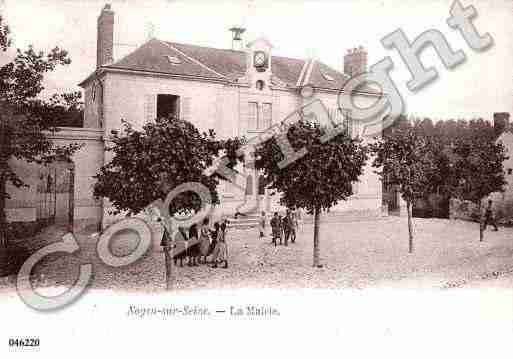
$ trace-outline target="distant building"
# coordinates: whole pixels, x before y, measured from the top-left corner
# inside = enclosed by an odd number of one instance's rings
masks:
[[[509,113],[494,113],[494,128],[496,131],[497,138],[496,142],[502,143],[505,149],[505,153],[508,158],[503,163],[504,175],[506,183],[503,188],[504,192],[494,193],[490,195],[490,199],[494,200],[494,206],[496,211],[499,211],[499,216],[508,216],[513,219],[513,127],[511,126]]]

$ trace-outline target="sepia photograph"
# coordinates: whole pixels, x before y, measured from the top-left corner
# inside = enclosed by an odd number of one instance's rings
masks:
[[[127,357],[158,355],[197,357],[340,357],[359,358],[508,357],[513,354],[513,58],[513,0],[0,0],[0,357],[110,356]]]

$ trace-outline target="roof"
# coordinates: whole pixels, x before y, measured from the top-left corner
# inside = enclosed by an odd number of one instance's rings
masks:
[[[246,72],[246,52],[228,49],[222,49],[163,41],[156,39],[151,39],[128,55],[112,64],[102,66],[102,69],[116,69],[151,72],[156,73],[183,76],[188,76],[221,81],[228,81],[232,82],[244,76]],[[316,88],[331,90],[341,90],[349,77],[325,64],[316,60],[312,62],[309,79],[304,80],[303,69],[311,61],[278,56],[272,56],[271,69],[274,76],[288,87],[296,88],[301,77],[301,85],[309,84]],[[376,93],[378,92],[368,88],[364,91]],[[174,58],[169,62],[168,57]],[[89,76],[82,84],[89,80]],[[182,62],[177,64],[173,62]]]

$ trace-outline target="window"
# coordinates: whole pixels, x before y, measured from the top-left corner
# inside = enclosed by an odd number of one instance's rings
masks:
[[[179,110],[179,96],[166,94],[158,94],[157,97],[157,118],[179,118],[180,113]]]
[[[330,81],[335,81],[335,79],[333,77],[326,73],[322,71],[321,70],[321,74],[325,80]]]
[[[272,123],[272,103],[264,103],[260,104],[257,102],[248,102],[248,131],[262,131],[270,127]]]
[[[359,189],[359,182],[352,182],[352,189],[353,195],[358,195]]]
[[[513,173],[513,170],[510,168],[507,169],[507,174],[510,175]]]
[[[270,127],[272,123],[272,104],[270,103],[263,103],[262,106],[262,113],[261,120],[258,124],[258,129],[260,130],[264,130]]]
[[[264,81],[263,80],[259,80],[256,82],[256,86],[257,90],[263,91],[262,90],[264,89],[265,85]]]
[[[178,58],[174,56],[170,56],[169,55],[165,56],[170,64],[174,65],[178,65],[182,64],[182,61]]]
[[[249,124],[248,129],[251,130],[257,130],[258,126],[258,103],[256,102],[249,102],[248,105],[249,105],[248,112],[248,118]]]

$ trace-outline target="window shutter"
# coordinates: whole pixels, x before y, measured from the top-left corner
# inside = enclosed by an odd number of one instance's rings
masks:
[[[181,99],[180,110],[180,115],[181,119],[185,120],[190,122],[192,118],[191,98],[189,97],[185,97]]]
[[[145,100],[144,109],[145,119],[147,122],[156,120],[156,95],[152,94],[147,94],[149,95],[145,95]]]
[[[272,104],[270,103],[265,103],[263,104],[262,105],[262,123],[259,123],[258,129],[261,130],[266,129],[270,127],[272,123]]]

